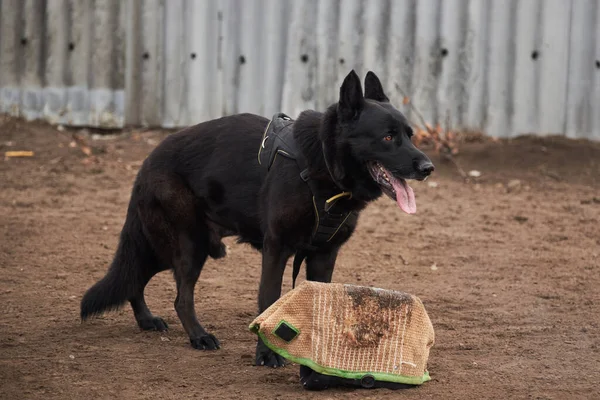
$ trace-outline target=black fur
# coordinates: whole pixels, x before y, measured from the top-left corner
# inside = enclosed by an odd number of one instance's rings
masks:
[[[145,160],[135,181],[118,248],[107,275],[88,290],[81,303],[82,319],[116,308],[129,301],[141,329],[164,330],[168,327],[163,320],[151,314],[144,300],[144,288],[154,274],[172,268],[177,285],[175,309],[195,349],[219,349],[219,341],[198,323],[194,307],[194,288],[207,257],[220,258],[226,254],[221,238],[233,235],[263,253],[258,302],[260,313],[280,297],[283,274],[288,259],[298,250],[298,246],[309,241],[314,225],[312,195],[308,186],[300,177],[297,163],[279,156],[268,174],[258,164],[257,153],[268,119],[250,114],[239,114],[202,123],[167,137]],[[309,166],[310,177],[322,185],[352,192],[352,198],[339,201],[342,208],[359,211],[383,193],[369,172],[365,163],[376,159],[397,177],[423,179],[434,168],[420,168],[430,160],[410,143],[411,128],[403,115],[390,105],[379,80],[371,71],[366,76],[364,98],[359,77],[352,70],[340,88],[340,101],[323,112],[305,111],[299,115],[294,125],[294,135]],[[355,225],[345,225],[326,246],[308,254],[306,261],[307,280],[331,282],[338,250],[354,231]],[[259,341],[256,356],[257,365],[281,366],[285,362]],[[381,139],[393,134],[393,141]]]

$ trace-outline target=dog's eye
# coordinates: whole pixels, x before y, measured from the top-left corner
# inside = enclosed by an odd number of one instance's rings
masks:
[[[384,140],[387,141],[392,141],[393,139],[392,135],[388,135],[384,137]]]

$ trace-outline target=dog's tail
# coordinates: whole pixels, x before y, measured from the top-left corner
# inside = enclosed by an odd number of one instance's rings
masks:
[[[120,237],[119,245],[110,268],[104,277],[87,290],[81,302],[80,315],[82,320],[101,314],[105,311],[116,310],[143,288],[142,274],[144,265],[142,265],[143,253],[140,249],[141,241],[145,241],[141,227],[141,222],[134,213],[129,213]]]

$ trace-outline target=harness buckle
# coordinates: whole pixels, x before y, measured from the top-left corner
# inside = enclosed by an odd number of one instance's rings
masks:
[[[307,182],[309,178],[309,171],[307,167],[306,169],[302,170],[300,174],[301,179],[305,182]]]

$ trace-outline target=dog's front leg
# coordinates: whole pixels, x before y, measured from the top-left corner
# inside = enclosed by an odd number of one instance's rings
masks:
[[[281,243],[277,240],[266,237],[263,244],[262,259],[262,267],[258,301],[260,314],[264,311],[280,297],[284,270],[291,253],[285,250]],[[257,345],[255,362],[257,366],[261,366],[280,367],[285,365],[285,360],[266,346],[263,341],[259,338]]]
[[[329,251],[310,254],[307,258],[306,263],[307,273],[306,271],[307,280],[327,283],[331,282],[339,248],[336,248]]]

